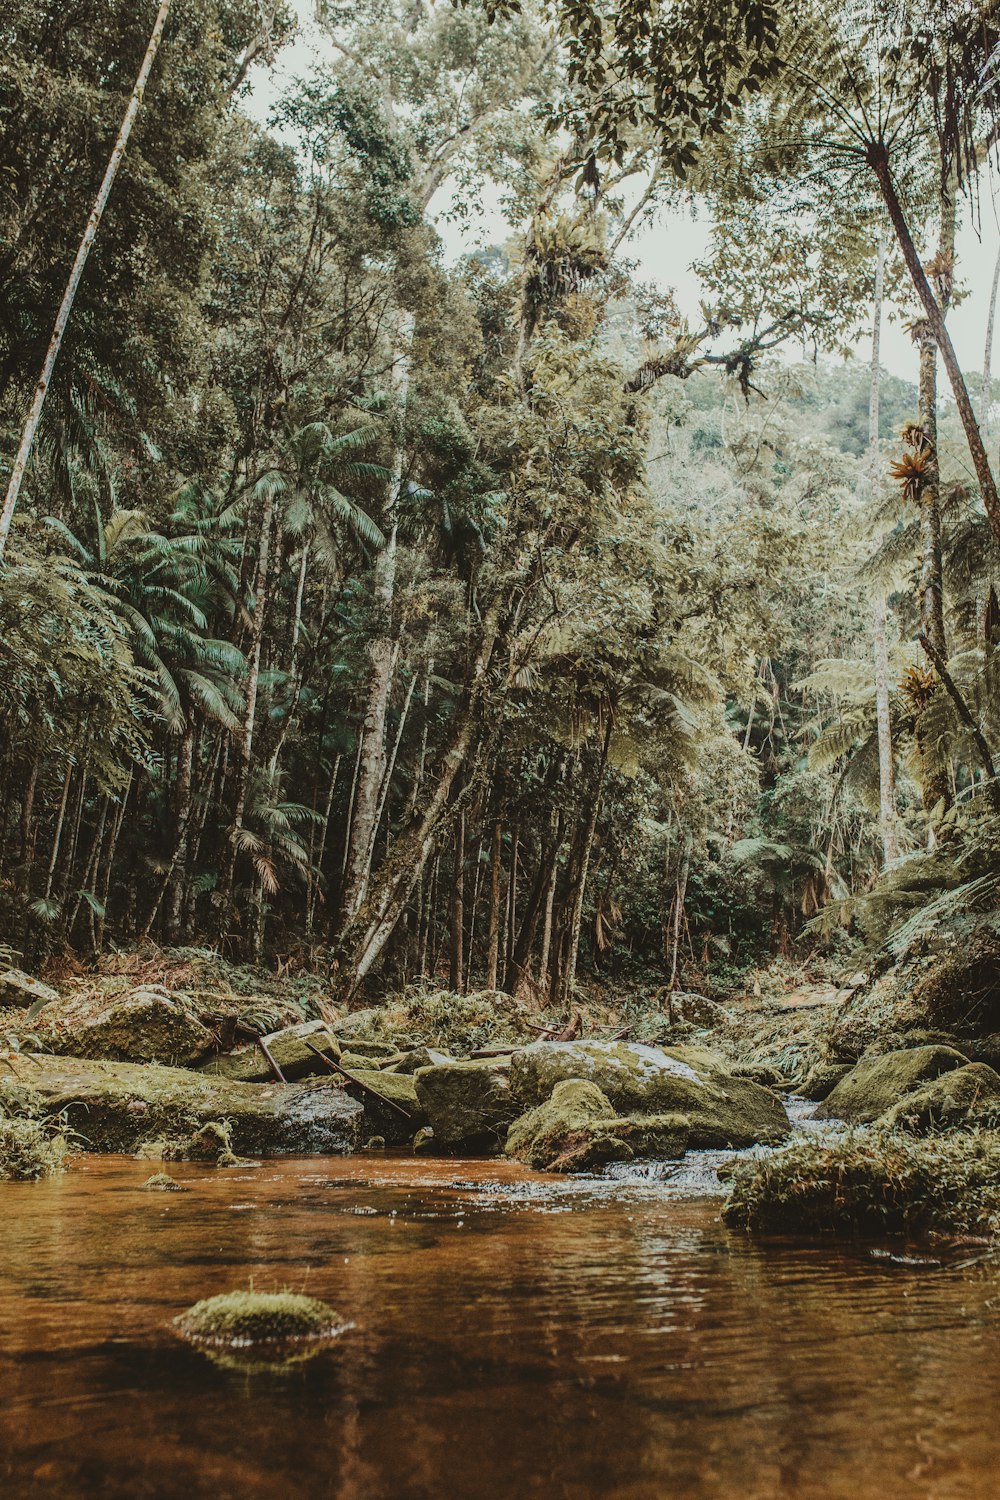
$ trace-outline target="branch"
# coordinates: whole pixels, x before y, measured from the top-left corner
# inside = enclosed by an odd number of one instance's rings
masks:
[[[990,782],[987,792],[988,799],[994,810],[1000,809],[1000,789],[997,782],[997,774],[989,746],[966,701],[954,681],[941,654],[924,633],[919,633],[918,640],[933,665],[961,720],[969,730],[975,743],[981,762]]]

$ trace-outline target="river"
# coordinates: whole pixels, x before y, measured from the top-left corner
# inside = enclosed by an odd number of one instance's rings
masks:
[[[190,1191],[165,1195],[140,1190],[151,1164],[117,1157],[80,1157],[61,1179],[0,1186],[0,1493],[5,1497],[254,1500],[474,1500],[541,1495],[546,1500],[785,1500],[977,1500],[1000,1491],[1000,1282],[989,1266],[943,1269],[926,1249],[892,1257],[881,1247],[752,1242],[721,1225],[710,1164],[690,1159],[679,1175],[557,1181],[508,1163],[362,1157],[268,1162],[255,1169],[170,1168]],[[328,1300],[351,1326],[315,1359],[282,1373],[227,1370],[173,1336],[169,1320],[199,1298],[252,1283],[261,1291],[287,1286]]]

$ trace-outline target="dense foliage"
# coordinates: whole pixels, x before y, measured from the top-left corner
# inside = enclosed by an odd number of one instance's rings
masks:
[[[810,6],[662,3],[645,31],[637,7],[400,3],[378,0],[318,6],[322,53],[309,77],[283,84],[266,119],[251,86],[291,34],[291,13],[243,0],[174,0],[160,54],[68,325],[0,576],[0,920],[4,939],[26,953],[154,940],[208,941],[243,957],[324,956],[345,993],[376,972],[570,998],[581,974],[613,976],[629,965],[672,987],[789,944],[881,936],[925,898],[956,887],[995,901],[995,768],[1000,725],[993,500],[960,400],[938,412],[934,360],[956,285],[953,238],[990,146],[990,17],[931,6],[923,31],[879,63],[888,23],[860,32],[847,5],[827,39],[846,67],[845,100],[810,92],[800,52]],[[142,55],[153,13],[111,0],[70,11],[29,0],[0,24],[0,467],[8,472],[66,278]],[[701,322],[693,327],[629,259],[629,234],[684,191],[713,216]],[[916,317],[913,385],[834,360],[869,324],[883,286]],[[504,242],[447,262],[435,214],[473,220],[486,185],[499,196],[510,232]],[[889,188],[864,133],[892,153]]]

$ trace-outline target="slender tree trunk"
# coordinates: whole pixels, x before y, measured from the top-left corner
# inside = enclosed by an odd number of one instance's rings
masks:
[[[539,965],[539,983],[543,991],[548,988],[553,927],[553,915],[558,878],[559,860],[563,836],[563,814],[561,809],[557,815],[553,851],[545,899],[542,944]]]
[[[490,891],[487,938],[487,967],[485,985],[487,990],[495,990],[498,984],[501,893],[502,841],[502,824],[498,818],[494,824],[491,848],[490,867]]]
[[[95,933],[95,947],[99,953],[103,949],[111,882],[118,841],[124,818],[126,805],[131,792],[133,781],[133,773],[130,769],[125,790],[117,807],[108,848],[105,858],[104,877],[99,896],[101,910],[98,915]]]
[[[668,988],[672,993],[677,986],[679,963],[679,948],[689,874],[692,848],[692,839],[689,834],[685,840],[683,856],[675,888],[672,928],[671,967]]]
[[[52,376],[76,295],[137,115],[160,43],[172,0],[162,0],[149,40],[144,58],[96,199],[79,246],[55,322],[42,369],[24,427],[0,516],[0,561],[4,554],[14,512]]]
[[[880,825],[884,864],[890,865],[898,855],[896,825],[894,767],[890,712],[890,679],[887,640],[887,614],[885,593],[879,590],[876,596],[873,614],[873,646],[876,694],[876,710],[880,787]],[[877,488],[879,463],[880,354],[882,312],[884,298],[885,236],[884,231],[879,236],[873,321],[872,354],[869,406],[869,483],[873,494]]]
[[[311,937],[314,923],[315,907],[319,881],[322,877],[322,871],[329,830],[334,794],[342,759],[339,752],[335,759],[328,787],[327,796],[324,812],[319,847],[310,881],[307,905],[307,920],[306,924],[307,936]]]
[[[942,654],[946,654],[943,606],[943,579],[941,545],[940,480],[937,453],[937,405],[936,372],[937,346],[929,324],[924,320],[920,326],[919,341],[919,422],[924,434],[927,466],[920,496],[920,525],[921,559],[919,594],[920,617],[923,631]]]
[[[185,727],[178,757],[176,800],[177,833],[172,863],[170,898],[166,926],[166,935],[169,942],[176,942],[179,933],[188,876],[187,859],[193,791],[194,731],[190,721]]]
[[[614,723],[613,714],[608,709],[590,809],[582,846],[580,864],[575,886],[568,931],[568,950],[565,968],[559,983],[560,997],[563,1004],[571,1003],[575,984],[582,927],[583,912],[587,880],[600,809]]]
[[[980,402],[980,418],[985,439],[988,438],[991,401],[991,370],[997,300],[1000,287],[1000,250],[999,248],[995,262],[991,290],[986,332]]]
[[[33,760],[22,798],[20,826],[21,858],[24,865],[29,869],[33,862],[33,809],[39,771],[40,756],[36,754]]]
[[[374,828],[378,799],[386,768],[386,719],[399,646],[394,637],[394,623],[399,503],[404,474],[405,453],[401,431],[396,451],[385,519],[386,540],[375,561],[373,592],[379,619],[376,632],[369,646],[370,670],[365,710],[362,722],[358,785],[350,832],[342,898],[343,920],[345,927],[354,919],[366,899],[374,850]],[[414,320],[412,314],[406,313],[401,317],[394,374],[395,390],[400,426],[404,422],[408,401]]]
[[[906,264],[929,321],[944,362],[965,434],[994,541],[1000,546],[1000,497],[964,378],[941,310],[920,260],[894,183],[886,147],[881,142],[869,147],[868,159],[875,175]]]
[[[51,896],[62,836],[72,774],[72,766],[68,764],[65,772],[61,798],[54,830],[47,875],[44,897],[47,902]]]
[[[465,842],[466,822],[464,808],[459,813],[456,821],[451,900],[450,970],[449,985],[454,993],[464,993],[464,929],[465,911],[464,888]]]
[[[252,765],[252,757],[265,619],[268,602],[268,584],[270,553],[275,512],[274,491],[268,486],[265,495],[258,549],[251,642],[248,664],[245,712],[236,777],[236,786],[232,818],[227,836],[225,861],[219,887],[218,935],[220,942],[225,938],[231,917],[236,865],[244,819]]]

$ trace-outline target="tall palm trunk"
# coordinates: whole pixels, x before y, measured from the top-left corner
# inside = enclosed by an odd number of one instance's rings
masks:
[[[404,474],[405,452],[401,430],[395,453],[385,520],[385,544],[376,556],[373,589],[378,618],[377,630],[369,646],[370,668],[365,708],[360,731],[358,777],[349,836],[342,902],[343,919],[345,926],[356,916],[367,895],[374,850],[374,830],[380,790],[386,773],[386,726],[389,702],[399,648],[394,632],[398,529],[398,509]],[[412,314],[405,313],[400,320],[394,375],[395,390],[400,428],[405,418],[409,391],[414,321]]]
[[[0,516],[0,560],[4,554],[12,520],[55,365],[79,286],[142,101],[170,8],[171,0],[162,0],[147,46],[143,61],[98,193],[77,252],[57,315],[41,372],[24,427]]]
[[[880,806],[880,826],[884,864],[888,865],[897,858],[898,848],[896,829],[894,766],[890,713],[886,598],[881,588],[876,596],[873,614],[873,647],[875,674],[877,735],[879,759]],[[879,445],[881,324],[884,298],[885,234],[879,236],[873,318],[871,376],[869,399],[869,440],[868,463],[870,489],[874,492],[878,483]]]

